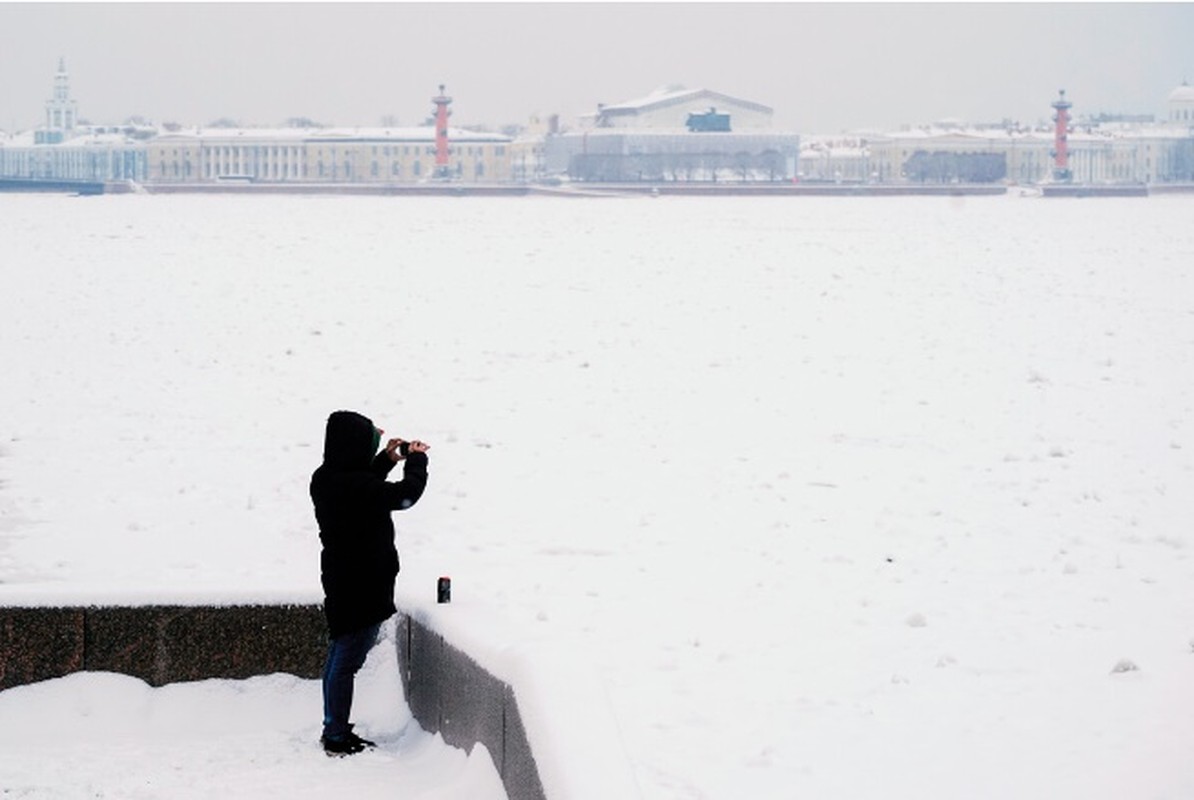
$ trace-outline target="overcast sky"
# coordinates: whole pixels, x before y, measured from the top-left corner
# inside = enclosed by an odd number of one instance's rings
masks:
[[[565,122],[602,104],[635,99],[666,83],[717,91],[771,106],[777,127],[801,133],[830,133],[857,128],[888,128],[952,117],[971,121],[1046,120],[1059,88],[1065,88],[1076,112],[1163,113],[1166,95],[1185,79],[1194,80],[1194,3],[999,4],[799,3],[197,3],[0,3],[0,128],[19,131],[41,123],[60,55],[65,58],[80,116],[92,122],[119,122],[133,115],[191,125],[226,117],[248,124],[277,124],[297,115],[336,125],[375,125],[388,115],[403,125],[420,124],[432,110],[430,99],[443,82],[454,99],[453,125],[523,123],[535,113],[559,113]]]

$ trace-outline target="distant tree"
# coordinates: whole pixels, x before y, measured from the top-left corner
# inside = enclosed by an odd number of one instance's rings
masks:
[[[959,155],[957,173],[960,181],[976,183],[991,183],[1003,180],[1007,174],[1006,154],[1000,153],[968,153]]]
[[[619,179],[624,180],[657,182],[663,178],[663,153],[640,153],[624,157],[624,164]]]
[[[132,139],[141,140],[145,140],[153,138],[157,135],[157,131],[154,127],[146,125],[138,126],[128,125],[123,130],[124,134]]]
[[[307,117],[290,117],[285,120],[282,127],[303,129],[320,128],[324,128],[328,126]],[[212,127],[238,127],[238,125],[224,126],[218,126],[213,123]]]
[[[718,152],[704,152],[698,158],[698,168],[702,178],[716,183],[723,171],[733,171],[735,167],[735,156],[730,154]]]
[[[669,180],[676,183],[680,178],[681,162],[674,153],[666,151],[659,154],[659,160],[661,180]]]
[[[760,154],[758,160],[760,170],[766,172],[769,180],[774,182],[783,178],[785,171],[785,160],[782,153],[773,149],[769,149]]]
[[[589,154],[575,154],[570,156],[567,171],[568,176],[574,180],[579,181],[590,181],[593,168],[593,160]]]
[[[622,180],[623,158],[620,154],[592,153],[574,154],[569,160],[568,175],[575,180],[594,182],[609,182]]]
[[[163,123],[162,126],[163,129],[169,132],[176,132],[182,129],[182,125],[176,122],[169,121]]]
[[[975,183],[987,183],[996,182],[1006,177],[1006,155],[1001,153],[954,153],[946,151],[931,151],[917,150],[904,165],[904,172],[910,181],[925,183],[950,183],[954,182]]]
[[[917,149],[904,164],[904,171],[909,181],[923,183],[931,181],[935,182],[940,181],[938,160],[927,151]]]
[[[240,123],[236,120],[226,117],[222,117],[214,121],[208,123],[207,127],[224,129],[241,127]]]
[[[734,167],[743,183],[747,182],[750,178],[753,171],[754,161],[752,154],[746,151],[739,151],[734,156]]]
[[[397,116],[392,114],[387,114],[380,118],[380,123],[383,128],[395,128],[399,126],[399,120]],[[317,127],[325,127],[323,126],[314,126]]]

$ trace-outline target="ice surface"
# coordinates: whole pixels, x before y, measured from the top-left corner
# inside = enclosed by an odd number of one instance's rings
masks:
[[[431,488],[416,508],[397,515],[405,592],[432,601],[436,576],[450,574],[463,636],[470,603],[497,615],[519,653],[563,652],[590,665],[645,798],[807,797],[894,798],[1192,797],[1194,706],[1190,545],[1194,314],[1194,197],[1049,201],[1033,198],[672,198],[561,202],[543,198],[101,197],[0,196],[0,421],[0,603],[56,593],[316,594],[318,547],[306,492],[329,410],[356,407],[392,434],[431,443]]]

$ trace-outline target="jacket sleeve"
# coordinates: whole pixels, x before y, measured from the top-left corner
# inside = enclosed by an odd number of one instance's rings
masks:
[[[384,479],[394,467],[395,463],[390,457],[386,450],[383,449],[376,454],[373,459],[370,466],[370,471],[377,477]]]
[[[428,458],[425,453],[411,452],[404,460],[403,479],[393,482],[379,481],[376,487],[376,497],[388,510],[404,510],[414,505],[423,494],[428,478],[427,468]],[[390,460],[384,453],[380,454],[388,461]]]

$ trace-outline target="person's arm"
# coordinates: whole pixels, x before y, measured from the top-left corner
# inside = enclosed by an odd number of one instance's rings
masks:
[[[421,496],[426,486],[428,457],[427,453],[429,446],[418,440],[407,442],[401,439],[395,438],[389,440],[384,450],[375,457],[373,467],[374,474],[383,479],[376,488],[379,503],[389,510],[404,510],[415,504]],[[392,482],[383,481],[385,477],[397,462],[402,460],[406,462],[403,477],[400,481]]]
[[[414,505],[421,497],[425,489],[428,478],[427,468],[428,464],[428,457],[425,450],[416,450],[413,446],[405,458],[405,462],[402,480],[392,482],[384,481],[379,484],[378,491],[379,499],[385,507],[391,510],[404,510]],[[395,464],[391,461],[391,467]]]
[[[377,477],[384,479],[394,467],[396,463],[391,457],[387,450],[380,450],[374,457],[370,466],[370,471]]]

